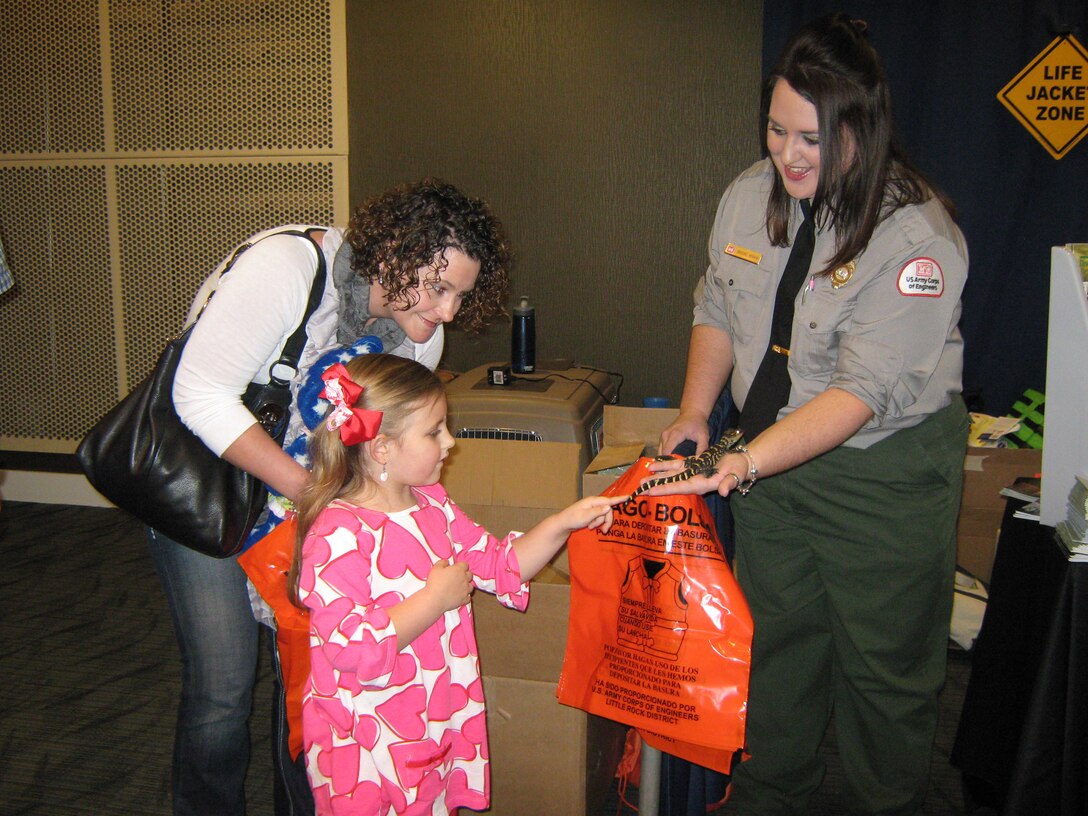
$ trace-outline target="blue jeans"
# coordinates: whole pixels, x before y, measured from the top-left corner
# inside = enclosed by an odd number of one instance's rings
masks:
[[[172,772],[174,812],[177,816],[245,816],[244,782],[250,755],[249,719],[256,676],[260,625],[253,616],[246,586],[246,576],[235,558],[218,559],[198,553],[149,528],[149,548],[171,611],[182,660],[182,695],[177,717]],[[293,763],[288,754],[284,698],[273,632],[268,632],[276,678],[273,690],[272,735],[275,814],[279,816],[310,816],[313,812],[312,796],[306,776],[303,756]]]
[[[174,811],[177,816],[245,816],[244,782],[250,754],[249,718],[257,668],[259,629],[249,603],[245,574],[234,558],[218,559],[198,553],[149,528],[147,532],[150,551],[170,608],[181,655],[182,690],[176,725],[172,772]]]

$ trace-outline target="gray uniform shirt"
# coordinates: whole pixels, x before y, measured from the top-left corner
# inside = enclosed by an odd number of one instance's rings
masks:
[[[796,296],[789,362],[791,397],[780,418],[833,386],[853,394],[873,411],[873,419],[844,444],[862,449],[900,429],[914,426],[949,403],[962,386],[962,338],[958,329],[962,291],[967,275],[968,255],[964,238],[943,206],[934,199],[923,204],[901,208],[881,222],[846,280],[836,287],[828,277],[811,278]],[[766,203],[775,171],[769,159],[755,163],[732,183],[721,199],[709,243],[709,264],[694,310],[694,325],[710,325],[729,332],[734,352],[731,392],[737,405],[742,407],[768,344],[776,290],[791,248],[771,246],[765,226]],[[821,269],[834,252],[836,238],[833,229],[817,233],[812,269]],[[797,205],[789,228],[794,234],[802,219]]]

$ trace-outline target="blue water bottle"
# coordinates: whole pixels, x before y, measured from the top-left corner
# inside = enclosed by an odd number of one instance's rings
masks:
[[[531,373],[535,371],[535,310],[531,305],[527,296],[521,296],[513,311],[512,339],[511,344],[511,368],[514,373]]]

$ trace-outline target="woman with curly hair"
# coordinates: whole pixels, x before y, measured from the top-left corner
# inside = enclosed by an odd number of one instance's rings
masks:
[[[435,178],[388,190],[357,207],[346,230],[310,225],[283,226],[252,236],[230,265],[225,260],[197,294],[189,319],[201,314],[178,366],[173,395],[179,417],[214,452],[263,481],[271,489],[271,512],[282,515],[310,480],[305,458],[290,453],[305,449],[309,429],[295,409],[282,447],[269,436],[239,398],[251,382],[267,382],[287,340],[305,317],[315,275],[324,272],[324,290],[305,324],[305,343],[291,385],[295,403],[313,365],[333,356],[342,361],[361,353],[388,352],[436,368],[441,358],[446,322],[476,332],[503,314],[510,254],[502,228],[484,203]],[[248,726],[258,653],[259,625],[251,609],[246,576],[235,557],[215,559],[149,528],[150,549],[172,612],[182,659],[182,691],[175,736],[172,783],[175,814],[245,814],[244,782],[250,751]],[[273,738],[277,814],[313,812],[305,771],[286,753],[284,739]],[[270,525],[262,521],[250,541]]]

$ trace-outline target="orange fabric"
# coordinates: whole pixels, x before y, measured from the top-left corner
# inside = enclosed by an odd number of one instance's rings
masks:
[[[571,535],[568,546],[572,589],[567,648],[557,693],[559,702],[636,727],[648,744],[670,754],[728,774],[734,753],[743,746],[753,625],[749,610],[717,538],[712,517],[701,496],[641,496],[618,507],[610,531],[581,530]],[[604,496],[629,494],[649,472],[649,458],[643,458],[604,492]]]
[[[293,557],[297,525],[295,519],[291,518],[279,524],[267,535],[239,556],[239,563],[261,596],[274,611],[276,623],[276,640],[286,701],[286,713],[289,731],[288,742],[291,756],[297,759],[303,748],[302,725],[302,695],[310,670],[309,612],[290,603],[287,592],[287,577]]]

